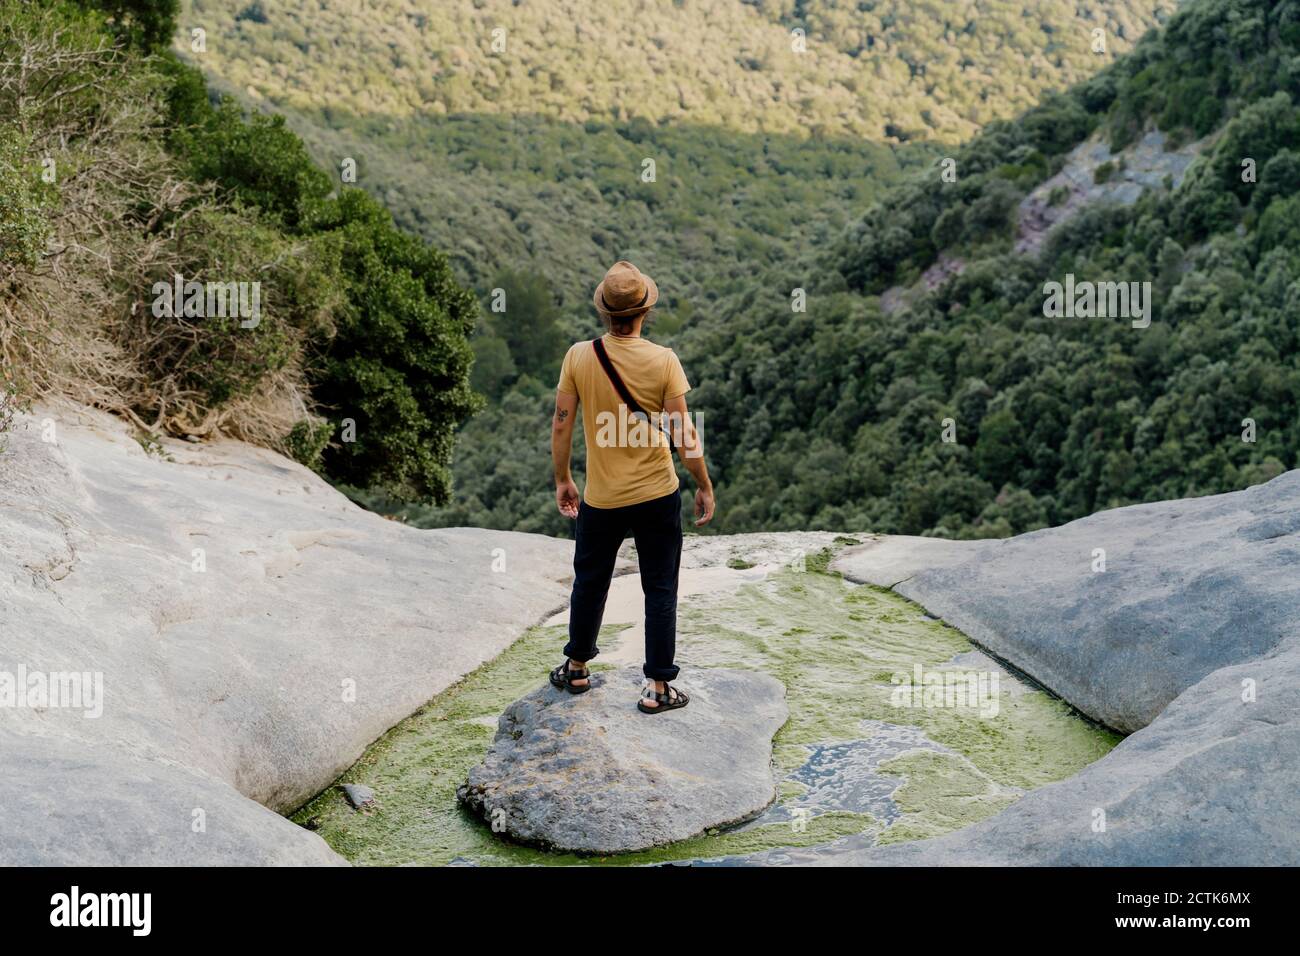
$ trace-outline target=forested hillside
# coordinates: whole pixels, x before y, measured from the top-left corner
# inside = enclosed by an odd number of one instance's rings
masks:
[[[869,211],[825,260],[807,315],[791,315],[779,275],[728,306],[729,325],[692,329],[682,347],[696,376],[731,507],[727,528],[850,527],[947,535],[1000,535],[1058,523],[1114,505],[1232,490],[1296,467],[1300,438],[1300,232],[1295,228],[1300,207],[1300,4],[1259,0],[1190,0],[1169,22],[1113,67],[1014,121],[995,124],[956,154],[956,182],[943,182],[941,165],[918,176]],[[1052,233],[1038,255],[1015,251],[1021,199],[1063,165],[1067,152],[1090,135],[1120,150],[1150,126],[1167,131],[1172,144],[1200,139],[1201,154],[1177,190],[1147,189],[1135,203],[1088,206]],[[1049,318],[1045,314],[1046,285],[1071,275],[1091,281],[1151,282],[1152,311],[1145,329],[1123,318]],[[876,294],[894,283],[911,283],[944,252],[964,270],[887,314]],[[942,441],[943,420],[952,420],[956,441]]]
[[[1127,51],[1149,27],[1155,12],[1172,12],[1172,2],[945,0],[669,0],[649,3],[636,0],[483,0],[434,4],[425,0],[302,0],[274,3],[257,0],[194,0],[185,25],[209,31],[208,57],[215,73],[283,108],[337,124],[340,118],[454,114],[543,115],[574,124],[642,118],[654,122],[686,122],[748,132],[835,133],[876,140],[912,136],[966,139],[989,120],[1033,105],[1042,86],[1085,79],[1097,69],[1092,30],[1103,29],[1110,53]],[[800,31],[807,44],[792,44],[792,31]]]
[[[755,3],[457,3],[440,5],[394,0],[363,14],[356,5],[200,0],[186,26],[206,29],[206,49],[193,53],[183,30],[177,48],[224,88],[286,115],[325,165],[358,161],[357,183],[384,199],[400,221],[446,248],[460,274],[481,293],[505,289],[508,313],[486,313],[475,340],[475,386],[491,400],[487,410],[464,425],[456,462],[456,500],[447,511],[406,510],[414,520],[566,532],[548,503],[545,424],[556,367],[567,338],[592,334],[589,288],[610,261],[626,256],[657,276],[664,295],[652,335],[687,350],[687,329],[735,328],[730,310],[763,288],[765,271],[777,270],[782,288],[815,284],[815,252],[836,242],[850,221],[902,173],[923,168],[992,118],[1013,116],[1050,88],[1088,76],[1134,43],[1173,3]],[[653,183],[642,179],[646,159],[655,162]]]
[[[358,2],[195,0],[187,26],[206,29],[205,51],[196,54],[183,34],[178,49],[224,88],[287,116],[320,161],[337,169],[346,157],[358,161],[357,183],[383,199],[399,221],[448,251],[462,276],[482,292],[498,285],[503,268],[545,277],[574,329],[585,328],[592,277],[624,254],[664,278],[665,308],[687,320],[765,264],[789,260],[810,244],[829,241],[898,169],[934,154],[891,145],[964,141],[986,122],[1030,107],[1044,90],[1086,77],[1125,49],[1174,5],[1172,0],[911,2],[683,0],[604,0],[487,0]],[[656,162],[654,183],[641,179],[646,159]],[[1105,52],[1094,52],[1094,29],[1103,31]]]
[[[153,5],[113,0],[100,20],[65,5],[2,4],[9,61],[41,65],[0,83],[15,118],[0,131],[0,263],[9,290],[0,319],[6,393],[62,391],[136,419],[142,434],[234,434],[284,449],[321,468],[362,500],[422,524],[474,524],[566,533],[550,499],[547,427],[557,361],[569,339],[596,331],[586,298],[605,264],[624,255],[656,275],[665,294],[649,335],[678,349],[692,382],[720,498],[719,530],[851,528],[958,536],[1004,536],[1123,503],[1233,490],[1296,466],[1300,434],[1298,351],[1300,13],[1295,2],[1192,0],[1113,63],[1158,5],[1104,4],[1075,13],[1063,5],[939,5],[749,4],[714,22],[715,4],[645,5],[644,59],[630,57],[619,30],[642,6],[586,16],[557,4],[459,5],[439,20],[393,0],[405,26],[345,32],[351,5],[196,3],[173,35]],[[155,279],[179,269],[200,276],[264,275],[270,285],[264,323],[243,337],[222,326],[154,322],[138,309]],[[1151,283],[1147,319],[1049,317],[1044,304],[1050,282]],[[282,122],[215,101],[190,63],[248,102],[284,109],[323,169]],[[448,258],[400,232],[369,192],[407,224],[447,244]],[[460,284],[506,291],[507,312],[478,308]],[[1031,47],[1073,85],[1055,94],[1044,62],[1002,54]],[[515,56],[493,54],[491,31],[504,22]],[[932,99],[910,122],[901,105],[921,89]],[[991,31],[1014,9],[1032,11],[1018,30]],[[47,182],[42,161],[88,172]],[[397,82],[424,57],[430,84]],[[966,133],[954,117],[983,128],[964,147],[944,140]],[[793,24],[806,31],[808,53],[789,49]],[[817,82],[848,92],[804,102]],[[1109,52],[1087,52],[1100,20]],[[1015,116],[1019,93],[1023,89],[1040,104]],[[157,52],[171,35],[182,60]],[[339,175],[359,159],[357,187]],[[992,69],[998,82],[966,83]],[[350,419],[359,440],[339,440]]]
[[[1061,522],[1122,503],[1221,492],[1257,483],[1300,463],[1299,236],[1295,230],[1300,174],[1300,125],[1293,99],[1300,94],[1300,12],[1296,4],[1243,0],[1194,0],[1117,64],[1010,122],[997,123],[953,154],[955,181],[945,182],[941,160],[890,192],[838,240],[801,261],[767,267],[715,306],[713,317],[685,326],[675,341],[692,376],[724,508],[717,523],[725,530],[867,527],[874,530],[959,536],[998,536]],[[1056,177],[1087,142],[1116,150],[1091,176],[1124,178],[1128,151],[1150,129],[1164,130],[1166,149],[1186,146],[1197,158],[1176,190],[1154,185],[1125,203],[1086,204],[1043,240],[1024,248],[1022,202],[1041,185],[1058,202]],[[546,462],[540,449],[531,472],[507,449],[545,421],[541,388],[536,407],[518,401],[515,432],[497,424],[462,462],[490,477],[473,485],[480,498],[452,516],[528,524],[547,502],[521,491]],[[1150,324],[1142,329],[1123,319],[1047,318],[1044,287],[1069,275],[1097,282],[1151,282]],[[791,311],[791,288],[811,287],[807,312]],[[890,287],[912,289],[900,304],[886,308]]]

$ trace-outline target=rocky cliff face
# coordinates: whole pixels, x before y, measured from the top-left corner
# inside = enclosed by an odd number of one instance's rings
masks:
[[[379,734],[503,648],[565,601],[572,544],[540,536],[475,530],[418,531],[361,511],[300,465],[236,441],[199,446],[173,441],[146,451],[117,419],[83,410],[46,407],[21,418],[0,461],[0,802],[0,864],[328,863],[339,860],[317,837],[279,817],[331,783]]]

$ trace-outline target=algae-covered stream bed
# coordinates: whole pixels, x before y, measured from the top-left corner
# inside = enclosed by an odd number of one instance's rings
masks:
[[[294,820],[317,831],[339,854],[360,865],[635,865],[673,861],[726,861],[758,853],[768,862],[835,850],[836,845],[898,842],[935,836],[988,817],[1035,787],[1066,778],[1109,751],[1119,739],[1079,718],[1066,704],[1006,673],[954,629],[925,615],[921,608],[888,590],[850,584],[826,569],[828,551],[793,562],[772,563],[770,549],[752,554],[739,542],[721,552],[716,539],[687,539],[698,560],[684,562],[678,645],[682,687],[689,689],[691,668],[726,666],[763,670],[785,683],[790,718],[773,741],[780,795],[767,812],[740,827],[642,853],[596,858],[557,854],[507,843],[457,804],[454,791],[490,746],[498,716],[509,703],[543,684],[565,641],[563,615],[530,630],[501,655],[455,684],[378,740],[338,782],[360,782],[375,790],[377,805],[363,812],[353,811],[335,786],[295,813]],[[594,669],[639,662],[642,638],[635,611],[640,595],[635,576],[616,579]]]

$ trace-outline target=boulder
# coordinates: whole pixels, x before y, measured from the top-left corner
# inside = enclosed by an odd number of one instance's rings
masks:
[[[307,469],[281,456],[233,440],[198,444],[170,440],[147,450],[121,421],[101,413],[59,406],[20,417],[0,460],[0,691],[6,676],[84,673],[87,693],[100,686],[99,708],[46,706],[38,700],[0,707],[0,729],[13,744],[0,760],[23,753],[22,793],[0,812],[0,864],[119,863],[321,862],[335,857],[319,838],[280,818],[332,783],[384,731],[500,651],[565,602],[573,544],[541,536],[471,529],[417,530],[362,510]],[[208,831],[225,841],[194,839],[190,817],[195,807],[205,809]],[[79,785],[69,786],[68,764],[78,767]]]
[[[687,708],[661,714],[645,715],[634,706],[644,680],[636,668],[596,673],[591,691],[577,696],[546,686],[516,701],[501,716],[496,737],[484,761],[472,770],[458,793],[460,800],[513,840],[559,850],[595,854],[635,851],[678,841],[752,818],[774,801],[777,789],[771,762],[772,737],[787,719],[783,685],[765,674],[731,669],[695,669],[685,675],[678,686],[692,698]]]

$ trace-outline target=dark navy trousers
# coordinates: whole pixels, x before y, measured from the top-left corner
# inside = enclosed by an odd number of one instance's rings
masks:
[[[563,652],[571,660],[589,661],[598,655],[597,641],[617,554],[625,538],[630,534],[635,542],[645,603],[645,663],[642,671],[647,678],[660,681],[676,679],[680,669],[674,664],[678,583],[683,535],[679,490],[660,498],[619,508],[600,509],[582,502],[576,521],[575,576],[570,603],[569,640]]]

